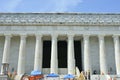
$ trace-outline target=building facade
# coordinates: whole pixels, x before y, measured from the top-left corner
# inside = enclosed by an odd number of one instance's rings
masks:
[[[20,75],[26,73],[30,74],[29,73],[33,70],[39,70],[45,74],[51,73],[64,74],[75,74],[77,66],[80,71],[91,71],[91,73],[97,72],[95,73],[100,74],[102,73],[107,74],[120,74],[120,42],[119,44],[120,38],[119,39],[120,33],[120,14],[105,13],[50,13],[0,13],[0,59],[1,73],[3,73],[3,64],[9,64],[9,71],[17,71],[17,74]]]

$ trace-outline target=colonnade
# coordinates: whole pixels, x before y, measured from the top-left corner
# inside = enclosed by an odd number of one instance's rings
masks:
[[[74,36],[76,35],[67,35],[68,39],[68,51],[67,55],[68,53],[67,60],[68,58],[67,62],[68,74],[75,74],[75,64],[74,47]],[[51,61],[50,68],[50,73],[54,73],[58,74],[58,62],[57,47],[57,43],[58,35],[56,34],[52,35],[51,34],[51,39],[52,43],[51,48],[51,59],[50,63]],[[26,39],[27,35],[20,35],[20,39],[19,54],[18,63],[17,74],[20,75],[25,73],[25,55],[26,43]],[[42,39],[43,35],[39,34],[35,35],[36,37],[35,55],[34,62],[34,70],[40,70],[41,72],[42,66],[39,65],[42,65],[42,54],[43,46]],[[107,74],[108,72],[106,63],[106,59],[105,56],[106,58],[105,47],[105,43],[104,39],[105,35],[98,35],[99,47],[99,51],[100,65],[100,69],[101,73]],[[84,49],[84,64],[83,62],[84,66],[84,71],[88,71],[91,70],[91,65],[90,54],[89,37],[92,35],[83,35]],[[115,54],[116,73],[119,74],[120,74],[120,49],[119,51],[120,46],[119,39],[119,35],[113,35],[114,46]],[[6,35],[5,36],[5,41],[4,45],[3,56],[2,63],[9,63],[10,44],[12,35],[8,34]],[[3,73],[3,68],[1,68],[1,73]]]

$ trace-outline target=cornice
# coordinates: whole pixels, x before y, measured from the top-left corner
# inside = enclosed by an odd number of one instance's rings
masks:
[[[120,14],[118,13],[0,13],[0,26],[17,26],[15,25],[20,26],[40,26],[44,25],[45,26],[54,25],[52,26],[57,25],[77,25],[75,26],[84,25],[101,25],[99,26],[106,25],[120,25]]]

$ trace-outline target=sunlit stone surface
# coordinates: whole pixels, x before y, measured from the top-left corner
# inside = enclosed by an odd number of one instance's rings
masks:
[[[119,39],[120,33],[120,14],[100,13],[47,13],[0,13],[0,58],[1,74],[3,74],[3,68],[2,64],[7,63],[9,64],[9,71],[17,71],[18,75],[21,75],[25,73],[29,74],[33,70],[39,70],[44,73],[42,74],[56,73],[61,75],[68,74],[75,74],[75,69],[76,65],[80,65],[80,67],[77,67],[82,71],[90,71],[92,75],[93,74],[95,70],[97,74],[112,74],[117,75],[115,74],[120,74],[120,54],[119,45],[120,37]],[[63,68],[59,67],[60,62],[59,64],[60,57],[58,60],[58,42],[60,41],[65,41],[67,42],[67,46],[66,53],[68,56],[63,56],[60,58],[65,57],[67,61],[65,61],[67,66]],[[47,62],[51,62],[48,68],[43,67],[43,55],[43,42],[46,41],[51,41],[51,53],[51,59]],[[76,63],[76,56],[75,55],[76,53],[74,45],[74,41],[79,41],[80,43],[76,43],[81,46],[79,54],[80,54],[79,58],[77,58],[81,60],[81,62]]]

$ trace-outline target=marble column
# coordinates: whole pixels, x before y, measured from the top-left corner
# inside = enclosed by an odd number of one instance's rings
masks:
[[[105,46],[104,39],[104,35],[99,35],[99,48],[100,62],[100,70],[101,74],[107,74],[107,70],[108,72],[107,67],[106,59]]]
[[[89,43],[89,35],[83,35],[84,43],[84,71],[86,72],[91,71],[91,64],[90,61],[91,63],[90,56]]]
[[[119,43],[120,45],[119,40],[119,36],[117,35],[115,35],[113,36],[114,40],[114,44],[115,56],[116,69],[117,76],[118,75],[120,75],[120,50],[118,49],[120,49],[119,45],[120,47]]]
[[[67,64],[68,68],[68,74],[73,74],[74,76],[75,72],[75,64],[74,51],[74,35],[68,35],[68,66]]]
[[[35,52],[34,65],[34,70],[38,70],[41,71],[42,69],[42,38],[41,40],[42,36],[43,35],[36,35],[36,43]]]
[[[3,65],[7,63],[8,65],[9,63],[9,58],[10,48],[11,36],[12,35],[7,34],[9,35],[5,35],[5,40],[3,53],[2,64],[3,64],[1,68],[1,74],[3,74]]]
[[[50,69],[50,73],[54,73],[58,74],[58,61],[57,48],[57,37],[59,36],[55,35],[52,35],[52,39],[51,52],[51,62]]]
[[[26,35],[21,35],[20,45],[19,50],[19,54],[18,63],[17,74],[20,75],[24,74],[25,72],[25,62],[26,48]]]

